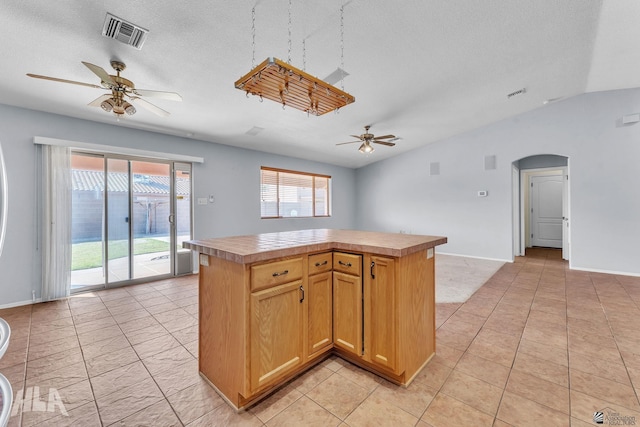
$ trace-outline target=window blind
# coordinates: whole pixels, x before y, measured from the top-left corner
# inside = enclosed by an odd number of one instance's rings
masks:
[[[261,188],[260,192],[261,202],[261,218],[315,217],[330,216],[329,201],[330,176],[271,168],[261,167]]]

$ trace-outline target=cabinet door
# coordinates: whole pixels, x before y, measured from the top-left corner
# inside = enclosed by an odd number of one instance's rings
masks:
[[[302,363],[303,351],[303,327],[302,280],[281,285],[257,292],[251,293],[251,330],[250,345],[251,363],[250,368],[251,390],[253,391],[267,384],[273,383],[284,374],[290,371]]]
[[[315,275],[309,277],[307,286],[308,310],[308,353],[310,357],[314,356],[318,352],[331,346],[332,340],[332,274],[331,271]]]
[[[367,345],[366,350],[371,361],[392,370],[396,369],[396,354],[397,344],[396,335],[398,321],[396,313],[395,259],[376,256],[372,256],[368,280],[369,286],[365,291],[365,311],[367,322],[364,329],[367,333]]]
[[[359,356],[362,354],[362,291],[361,278],[343,273],[334,271],[333,276],[333,282],[334,344],[335,346]]]

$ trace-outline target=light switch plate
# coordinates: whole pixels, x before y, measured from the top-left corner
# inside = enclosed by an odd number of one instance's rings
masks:
[[[206,205],[207,203],[207,198],[199,198],[197,199],[198,205]]]

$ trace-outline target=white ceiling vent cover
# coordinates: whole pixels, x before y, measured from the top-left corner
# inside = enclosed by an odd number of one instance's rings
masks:
[[[134,47],[140,51],[148,33],[148,30],[117,17],[107,12],[102,33],[102,34],[107,37],[115,39],[121,42]]]

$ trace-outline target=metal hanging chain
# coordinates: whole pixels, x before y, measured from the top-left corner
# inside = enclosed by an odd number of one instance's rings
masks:
[[[255,5],[252,9],[252,64],[251,69],[255,69]]]
[[[341,41],[340,39],[341,57],[341,88],[344,92],[344,3],[343,1],[340,11],[340,29],[341,35],[340,33]]]
[[[303,66],[302,70],[305,71],[306,71],[306,39],[303,39],[302,44],[302,48],[303,50],[302,54]]]
[[[292,0],[289,0],[288,9],[288,59],[287,63],[291,64],[291,61],[292,33],[291,29],[292,25]]]

